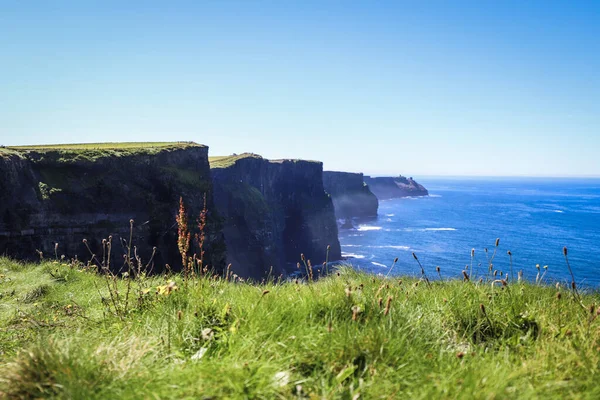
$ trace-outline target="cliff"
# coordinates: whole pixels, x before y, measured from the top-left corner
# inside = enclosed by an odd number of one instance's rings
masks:
[[[302,253],[317,266],[325,261],[327,245],[331,246],[329,260],[341,259],[341,253],[332,201],[323,188],[323,178],[322,163],[296,160],[267,160],[253,153],[236,156],[210,158],[215,201],[217,210],[224,220],[224,233],[227,250],[227,261],[232,264],[232,270],[239,275],[254,278],[260,278],[270,273],[275,277],[282,273],[289,272],[287,265],[296,265]]]
[[[411,178],[407,178],[402,176],[394,177],[373,177],[365,176],[364,179],[365,183],[368,184],[372,192],[376,195],[379,200],[412,196],[428,196],[428,190]]]
[[[209,210],[214,209],[211,193],[211,186],[207,147],[191,143],[120,143],[53,146],[12,147],[0,149],[0,254],[23,259],[37,258],[37,249],[47,258],[54,257],[54,245],[58,242],[58,254],[88,260],[91,256],[81,240],[85,239],[96,254],[102,254],[101,240],[113,235],[114,265],[122,265],[122,242],[129,240],[130,219],[134,220],[133,243],[144,261],[149,260],[153,247],[157,246],[156,263],[158,269],[168,263],[176,269],[181,264],[177,246],[177,229],[175,221],[180,195],[185,200],[190,216],[197,216],[202,208],[205,192]],[[225,251],[219,219],[209,212],[206,230],[206,263],[219,270],[224,267]]]
[[[329,171],[324,171],[323,176],[323,182],[325,190],[331,195],[334,205],[336,218],[340,219],[357,218],[368,218],[377,216],[378,204],[378,199],[371,191],[369,187],[364,181],[363,174],[359,173],[352,173]]]

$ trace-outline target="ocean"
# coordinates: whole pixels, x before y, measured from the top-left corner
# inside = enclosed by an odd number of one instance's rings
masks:
[[[569,260],[578,285],[594,288],[600,288],[600,179],[494,178],[417,178],[429,190],[430,196],[380,201],[378,218],[368,221],[355,221],[355,229],[340,229],[339,235],[343,254],[356,268],[378,274],[386,274],[397,256],[398,261],[391,273],[397,275],[420,275],[420,268],[412,255],[414,251],[430,279],[439,278],[435,268],[439,265],[442,278],[461,278],[465,265],[471,267],[471,249],[475,249],[473,273],[482,276],[488,272],[488,258],[493,254],[496,238],[501,240],[493,263],[494,269],[506,273],[510,271],[509,249],[512,254],[514,275],[521,269],[526,280],[535,281],[538,271],[535,264],[540,264],[541,275],[547,265],[544,283],[570,282],[570,276],[563,254],[563,247],[567,246]]]

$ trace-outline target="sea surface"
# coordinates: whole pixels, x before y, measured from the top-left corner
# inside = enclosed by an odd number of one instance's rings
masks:
[[[471,269],[471,249],[475,249],[473,273],[484,277],[488,272],[488,258],[493,255],[496,238],[501,239],[493,263],[493,269],[506,273],[510,271],[509,249],[512,254],[514,275],[521,269],[525,279],[535,281],[538,271],[535,264],[540,264],[540,277],[547,266],[544,283],[571,281],[563,253],[563,247],[567,245],[569,261],[578,284],[598,289],[600,285],[600,179],[496,178],[420,178],[419,182],[429,190],[430,196],[380,201],[378,218],[370,221],[355,221],[356,229],[339,229],[343,255],[356,267],[377,274],[387,274],[396,256],[398,260],[391,273],[398,275],[420,275],[420,268],[411,253],[416,253],[430,279],[439,278],[435,268],[439,265],[442,278],[462,278],[462,271],[468,265]]]

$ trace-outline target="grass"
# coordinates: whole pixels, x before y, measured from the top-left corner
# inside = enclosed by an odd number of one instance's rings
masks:
[[[244,153],[240,154],[237,154],[225,156],[213,156],[209,157],[210,168],[226,168],[231,166],[235,164],[238,160],[242,159],[251,158],[262,159],[262,156],[252,153]]]
[[[14,156],[18,156],[22,158],[28,158],[35,162],[40,162],[45,163],[49,158],[56,165],[81,161],[86,162],[92,162],[105,157],[119,157],[139,155],[153,155],[161,152],[170,151],[195,147],[206,147],[193,142],[116,142],[114,143],[93,143],[71,144],[38,145],[22,146],[8,146],[0,147],[0,157]]]
[[[73,151],[82,150],[114,150],[137,149],[141,150],[146,149],[157,149],[180,148],[202,146],[191,142],[108,142],[104,143],[92,143],[70,144],[35,145],[11,146],[7,146],[4,148],[17,151],[46,151],[69,150]]]
[[[94,272],[58,261],[27,265],[0,258],[0,393],[9,398],[71,398],[75,399],[134,398],[345,398],[599,398],[600,388],[597,384],[600,361],[600,323],[596,317],[600,296],[595,293],[582,293],[578,302],[567,288],[516,282],[505,286],[465,281],[431,281],[431,286],[415,278],[390,279],[360,273],[346,267],[313,283],[291,281],[250,284],[220,277],[199,277],[185,284],[180,275],[145,277],[149,292],[123,315],[112,314],[104,279]],[[125,290],[125,281],[118,282],[120,290]]]

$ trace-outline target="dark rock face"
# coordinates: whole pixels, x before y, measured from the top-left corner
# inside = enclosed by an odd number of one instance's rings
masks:
[[[285,266],[299,262],[301,252],[317,267],[326,260],[326,248],[330,245],[329,260],[341,259],[341,253],[332,201],[323,189],[322,164],[317,162],[290,160],[270,161],[255,155],[241,156],[230,165],[211,168],[216,209],[224,219],[224,233],[227,249],[227,261],[232,264],[232,269],[237,275],[258,279],[270,274],[275,278],[282,273],[289,272]]]
[[[359,218],[372,218],[377,216],[378,204],[378,199],[371,191],[368,185],[364,183],[363,174],[359,173],[352,173],[328,171],[324,171],[323,176],[323,181],[325,189],[331,196],[334,204],[336,218],[340,219]]]
[[[220,271],[224,266],[225,250],[219,218],[212,212],[214,208],[207,147],[195,145],[184,148],[176,148],[145,154],[137,154],[116,150],[92,159],[79,152],[65,150],[9,152],[0,153],[0,254],[23,259],[38,258],[37,250],[43,252],[45,258],[54,258],[54,244],[59,243],[58,254],[71,258],[76,256],[81,260],[90,260],[90,255],[82,240],[86,238],[94,254],[102,256],[101,240],[113,235],[113,265],[122,265],[123,241],[129,240],[130,219],[134,219],[133,242],[144,262],[149,260],[152,249],[156,245],[155,269],[161,269],[168,262],[175,270],[182,265],[177,246],[177,228],[175,220],[181,195],[192,218],[189,226],[195,226],[194,221],[202,209],[205,193],[209,212],[206,232],[205,263]]]
[[[396,177],[377,177],[373,178],[365,175],[364,180],[369,186],[372,192],[376,195],[379,200],[412,196],[427,196],[429,191],[419,184],[411,178],[407,178],[402,176]]]

